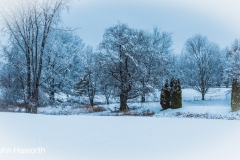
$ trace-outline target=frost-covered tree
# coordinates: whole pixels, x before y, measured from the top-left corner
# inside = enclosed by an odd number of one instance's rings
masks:
[[[229,64],[228,60],[229,54],[228,56],[229,49],[227,46],[226,48],[222,50],[222,61],[223,75],[222,79],[223,83],[226,87],[226,88],[230,87],[228,86],[231,85],[232,81],[231,83],[231,75],[228,70],[228,64]]]
[[[1,7],[0,12],[4,24],[4,30],[10,39],[6,49],[9,53],[14,47],[16,51],[16,56],[11,59],[9,57],[8,62],[12,59],[12,63],[19,75],[18,79],[22,79],[24,82],[24,93],[26,96],[25,102],[26,106],[26,111],[29,113],[37,113],[37,109],[39,105],[40,88],[43,78],[42,76],[44,67],[44,57],[47,53],[46,52],[46,47],[49,41],[49,36],[54,29],[58,28],[60,20],[61,11],[67,7],[69,0],[47,0],[49,1],[28,0],[20,1],[20,0],[16,2],[16,5],[3,4],[4,8]]]
[[[207,38],[202,36],[203,35],[196,35],[191,38],[187,40],[184,47],[183,56],[184,63],[185,65],[183,69],[184,75],[184,79],[185,83],[191,86],[199,92],[200,92],[202,96],[202,100],[206,99],[205,98],[205,95],[210,87],[212,86],[216,86],[217,84],[217,80],[221,75],[219,71],[221,67],[221,53],[219,47],[215,44],[211,42],[209,42]]]
[[[81,39],[77,36],[72,31],[62,30],[58,29],[60,30],[53,31],[49,37],[49,43],[47,43],[46,49],[46,53],[44,56],[43,63],[46,68],[44,66],[43,72],[42,79],[42,85],[41,85],[45,92],[49,94],[50,101],[52,104],[55,100],[55,93],[61,92],[68,93],[72,88],[72,78],[70,74],[70,72],[72,72],[73,65],[77,65],[78,64],[74,63],[73,58],[74,58],[80,54],[81,54],[83,48],[83,44]]]
[[[98,85],[99,91],[98,89],[99,93],[100,93],[104,95],[106,99],[106,103],[109,104],[110,104],[110,98],[116,97],[117,95],[118,90],[116,86],[114,86],[114,80],[112,76],[110,76],[110,74],[108,70],[108,69],[103,66],[102,65],[101,58],[102,60],[102,58],[100,53],[99,56],[98,61],[99,59],[97,66],[98,64],[98,71],[99,87]]]
[[[94,54],[92,47],[88,46],[87,46],[85,51],[83,55],[82,53],[83,59],[82,63],[84,64],[80,79],[79,80],[75,85],[75,89],[77,93],[81,96],[87,96],[89,99],[90,104],[93,108],[94,102],[94,95],[95,97],[99,84],[98,71],[97,60],[97,56],[95,52]]]
[[[240,42],[239,40],[235,40],[228,52],[227,55],[227,71],[230,77],[237,78],[239,78],[240,76]]]
[[[126,24],[120,24],[120,23],[116,25],[107,29],[106,30],[103,37],[103,41],[101,42],[100,47],[101,53],[104,58],[101,65],[107,68],[110,76],[114,78],[113,84],[119,89],[120,103],[120,110],[127,110],[127,100],[135,97],[139,95],[138,91],[134,89],[136,87],[138,88],[137,84],[135,83],[138,75],[138,67],[137,63],[136,58],[140,54],[135,50],[137,50],[138,42],[137,31],[128,27]]]
[[[19,77],[19,72],[18,68],[10,66],[12,65],[8,63],[8,65],[6,65],[6,64],[1,67],[0,77],[0,81],[1,91],[4,101],[9,104],[14,104],[18,101],[26,99],[25,94],[23,94],[24,90],[24,81],[20,75]]]
[[[154,92],[154,88],[158,88],[162,87],[163,79],[167,78],[168,74],[170,70],[169,69],[170,67],[169,58],[171,54],[171,47],[172,43],[171,34],[166,32],[161,32],[158,28],[154,28],[153,32],[149,33],[145,31],[140,30],[138,36],[139,34],[139,43],[138,52],[141,56],[137,59],[139,66],[139,78],[138,80],[140,83],[141,102],[145,102],[145,95],[149,93]]]
[[[148,33],[142,30],[141,30],[136,33],[139,40],[137,51],[139,55],[136,60],[138,65],[139,65],[138,70],[138,79],[136,79],[136,83],[138,83],[138,90],[139,94],[141,97],[141,102],[145,102],[146,100],[146,94],[152,92],[153,90],[151,83],[153,75],[154,57],[154,53],[151,47],[151,35]]]
[[[105,32],[102,43],[100,44],[100,48],[102,56],[101,65],[112,79],[112,86],[114,86],[118,89],[120,98],[120,110],[125,110],[127,107],[127,100],[141,96],[141,101],[145,103],[145,97],[147,93],[153,92],[156,86],[162,86],[162,82],[163,78],[167,75],[168,68],[167,67],[168,62],[167,56],[171,51],[171,47],[172,43],[171,34],[166,32],[160,32],[156,27],[152,34],[142,30],[138,30],[130,28],[125,24],[120,24],[120,23],[112,27],[108,28]]]

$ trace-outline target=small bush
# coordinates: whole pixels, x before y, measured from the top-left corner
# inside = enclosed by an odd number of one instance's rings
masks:
[[[142,116],[152,116],[156,113],[152,111],[152,113],[149,109],[147,110],[142,112]]]
[[[107,110],[105,108],[101,106],[97,106],[93,107],[89,104],[85,105],[79,107],[81,108],[85,108],[88,113],[98,112],[102,112]]]
[[[93,107],[93,112],[102,112],[107,110],[105,108],[101,106],[96,106],[98,107]]]
[[[133,112],[124,112],[122,116],[152,116],[156,113],[152,111],[152,113],[149,109],[147,110],[143,110],[143,111],[139,113],[135,111]]]

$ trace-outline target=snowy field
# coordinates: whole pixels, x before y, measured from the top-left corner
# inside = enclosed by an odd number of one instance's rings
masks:
[[[240,136],[240,121],[218,120],[175,118],[141,117],[125,117],[103,116],[79,116],[75,115],[67,116],[39,115],[34,115],[19,113],[0,113],[0,151],[7,148],[10,153],[0,153],[0,160],[95,160],[131,160],[135,159],[140,160],[160,160],[227,160],[239,160]],[[21,149],[28,149],[43,148],[45,152],[30,154],[22,154],[15,150],[19,147]]]
[[[148,102],[144,104],[134,102],[129,104],[131,111],[126,113],[120,112],[112,112],[120,104],[116,103],[108,105],[99,105],[107,110],[100,112],[89,112],[89,109],[73,106],[51,106],[39,109],[39,114],[35,115],[20,113],[0,113],[0,160],[95,160],[130,160],[134,159],[141,160],[149,159],[154,160],[216,160],[240,160],[239,150],[240,146],[240,112],[231,113],[230,100],[230,88],[212,88],[206,96],[207,100],[203,101],[199,100],[199,93],[191,89],[183,89],[183,107],[175,110],[169,109],[162,112],[159,102]],[[144,117],[143,113],[154,113],[149,116]]]

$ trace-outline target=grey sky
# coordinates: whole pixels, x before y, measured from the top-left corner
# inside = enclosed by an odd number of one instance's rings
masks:
[[[100,0],[73,0],[69,13],[63,13],[63,21],[66,27],[67,26],[75,28],[79,27],[78,33],[82,38],[86,44],[96,47],[101,41],[105,29],[118,23],[119,20],[122,23],[127,23],[131,27],[139,29],[143,29],[151,31],[156,26],[165,31],[172,32],[173,42],[173,48],[176,53],[180,53],[185,41],[193,35],[198,33],[208,37],[210,41],[218,43],[221,48],[231,44],[236,38],[240,38],[240,22],[239,18],[240,12],[239,8],[240,4],[240,0]],[[6,0],[0,0],[0,6],[2,6]],[[8,4],[11,1],[16,3],[16,0],[8,0]],[[1,38],[2,43],[4,38],[2,36]]]
[[[107,28],[118,23],[119,20],[122,23],[127,23],[131,27],[139,29],[151,30],[156,26],[164,31],[173,32],[173,48],[177,54],[180,52],[186,40],[195,34],[199,33],[209,38],[209,40],[219,44],[221,48],[231,44],[235,38],[240,38],[240,24],[238,14],[239,16],[240,10],[237,8],[240,3],[236,0],[183,0],[115,0],[76,0],[72,3],[69,14],[63,13],[63,21],[66,26],[77,27],[81,27],[78,31],[79,35],[81,36],[85,43],[96,47],[101,42],[104,31]]]

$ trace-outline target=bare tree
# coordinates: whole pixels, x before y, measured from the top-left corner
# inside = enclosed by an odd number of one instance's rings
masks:
[[[68,86],[69,79],[73,78],[69,75],[69,72],[71,72],[72,65],[76,65],[77,64],[73,62],[73,58],[74,58],[82,52],[83,45],[82,40],[71,31],[59,30],[53,30],[49,38],[49,42],[46,47],[46,54],[44,55],[43,64],[44,68],[43,72],[41,85],[43,85],[46,93],[48,93],[50,98],[50,103],[54,104],[55,100],[55,93],[60,92],[62,91],[67,92],[65,86],[71,88],[72,90],[72,86]]]
[[[138,43],[137,38],[136,30],[130,28],[125,24],[119,24],[109,28],[105,31],[102,43],[100,45],[101,51],[103,56],[105,60],[101,62],[103,66],[107,67],[110,77],[111,75],[114,79],[113,84],[119,89],[120,103],[120,110],[125,110],[128,108],[127,104],[127,100],[138,96],[134,89],[137,73],[137,62],[135,58],[137,56],[136,47]]]
[[[99,55],[97,59],[98,63],[97,61],[98,74],[99,84],[98,88],[99,92],[100,93],[104,95],[106,99],[106,103],[109,104],[110,104],[110,99],[111,97],[115,97],[116,95],[116,86],[114,86],[114,78],[111,76],[109,74],[108,68],[104,66],[102,66],[102,58],[104,61],[104,58],[100,55],[102,54],[97,54]]]
[[[239,78],[240,76],[240,42],[239,40],[235,40],[230,49],[228,50],[227,55],[227,71],[229,76],[233,78]]]
[[[203,100],[205,99],[205,95],[210,87],[216,85],[217,80],[220,75],[219,72],[220,64],[221,66],[220,55],[221,53],[219,47],[215,44],[208,41],[206,37],[204,37],[201,35],[196,35],[186,41],[183,54],[184,58],[184,74],[185,82],[201,93],[202,97],[202,101]]]
[[[166,32],[160,32],[159,29],[155,28],[152,34],[142,30],[138,30],[130,28],[125,24],[118,24],[118,25],[108,28],[105,32],[103,40],[100,46],[101,53],[103,58],[102,58],[100,66],[102,67],[105,74],[107,73],[111,80],[111,86],[113,86],[119,90],[120,102],[120,110],[124,110],[127,109],[127,100],[135,98],[141,96],[141,101],[145,102],[146,98],[146,94],[150,93],[155,91],[154,87],[159,86],[159,82],[162,83],[160,79],[164,80],[167,74],[168,70],[168,57],[171,52],[171,47],[172,43],[171,34]]]
[[[83,58],[83,59],[82,63],[84,64],[82,72],[79,78],[79,79],[75,85],[75,89],[76,91],[80,96],[85,95],[89,98],[90,105],[93,107],[94,105],[94,98],[98,88],[96,88],[100,85],[98,84],[99,80],[98,75],[97,60],[97,56],[95,52],[94,54],[92,47],[88,46],[87,46],[85,51],[83,55],[82,53],[81,55]]]
[[[170,66],[169,60],[171,56],[171,49],[172,41],[171,34],[166,32],[160,32],[159,28],[154,28],[153,33],[149,33],[145,31],[140,30],[138,34],[138,43],[137,52],[140,53],[137,59],[139,65],[138,70],[139,74],[139,78],[138,81],[139,81],[141,85],[139,87],[141,95],[141,102],[145,102],[146,98],[146,94],[153,92],[154,92],[154,88],[161,88],[163,81],[168,75],[169,70]]]
[[[39,104],[39,86],[41,85],[43,68],[43,59],[46,52],[46,46],[48,42],[51,31],[57,27],[59,23],[60,19],[60,15],[61,11],[67,7],[69,0],[49,0],[47,1],[27,0],[25,1],[21,1],[18,5],[10,6],[7,10],[2,8],[0,13],[3,19],[4,25],[5,23],[4,29],[5,33],[7,33],[9,37],[9,43],[8,47],[14,46],[18,49],[16,53],[22,55],[21,64],[24,72],[20,71],[19,73],[25,82],[24,90],[26,94],[26,111],[29,113],[37,113],[37,109]],[[14,63],[17,65],[17,62]]]

